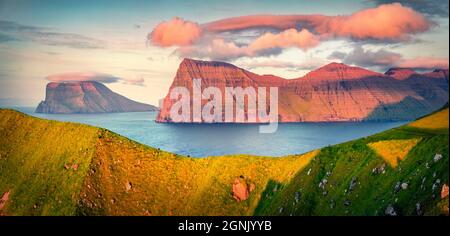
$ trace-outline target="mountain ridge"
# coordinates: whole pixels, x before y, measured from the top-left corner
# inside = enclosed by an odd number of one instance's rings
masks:
[[[286,79],[273,75],[260,75],[238,67],[229,63],[213,61],[212,62],[189,59],[183,59],[178,69],[168,93],[163,102],[156,122],[173,122],[170,118],[170,108],[176,102],[169,97],[171,89],[178,86],[185,87],[192,93],[192,79],[200,79],[202,83],[202,88],[213,86],[219,88],[224,95],[225,87],[278,87],[279,99],[278,103],[279,117],[279,122],[323,122],[346,121],[385,121],[412,120],[439,108],[448,101],[448,70],[437,69],[427,73],[413,73],[407,78],[400,78],[391,73],[383,74],[358,67],[350,66],[340,63],[331,63],[310,72],[303,76],[296,79]],[[239,104],[246,108],[248,104]],[[207,102],[202,101],[202,107]]]

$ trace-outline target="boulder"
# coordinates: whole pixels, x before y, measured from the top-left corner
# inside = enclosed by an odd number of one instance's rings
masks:
[[[442,187],[441,192],[441,197],[442,199],[446,198],[449,194],[449,186],[446,184],[445,183]]]
[[[349,185],[349,191],[351,191],[356,187],[357,183],[357,179],[356,177],[352,177],[352,178]]]
[[[255,184],[252,183],[248,184],[243,176],[239,177],[237,177],[235,178],[232,186],[232,190],[233,198],[238,202],[246,200],[249,196],[252,191],[256,188]]]
[[[402,183],[401,186],[402,189],[405,190],[408,188],[408,183]]]
[[[440,154],[436,153],[433,159],[434,162],[437,162],[442,159],[443,156]]]
[[[385,215],[390,216],[397,216],[397,213],[395,209],[392,205],[389,205],[385,210]]]

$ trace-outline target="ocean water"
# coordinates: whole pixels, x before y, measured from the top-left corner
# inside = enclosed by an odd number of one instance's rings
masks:
[[[405,124],[407,122],[365,122],[355,123],[351,122],[339,123],[307,123],[279,124],[277,132],[270,134],[259,134],[257,124],[163,124],[155,122],[156,112],[111,113],[107,114],[42,114],[34,113],[34,108],[27,108],[21,107],[16,109],[33,116],[53,120],[77,122],[106,128],[141,143],[179,154],[195,157],[201,157],[231,154],[249,154],[267,156],[280,156],[304,153],[319,148],[363,137]]]

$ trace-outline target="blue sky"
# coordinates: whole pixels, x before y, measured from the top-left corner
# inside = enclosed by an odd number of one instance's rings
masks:
[[[319,14],[329,16],[349,15],[368,8],[375,8],[391,1],[296,1],[241,0],[215,1],[70,1],[42,1],[0,0],[0,104],[35,106],[45,95],[46,76],[70,72],[92,72],[108,74],[124,79],[106,85],[114,90],[126,96],[139,101],[155,104],[165,95],[172,81],[179,63],[185,55],[177,53],[186,48],[181,46],[162,47],[148,41],[148,35],[163,21],[167,22],[176,17],[200,25],[213,21],[235,17],[264,14],[281,15],[302,15]],[[448,61],[448,1],[429,1],[422,4],[403,2],[402,6],[411,8],[434,24],[429,29],[407,35],[409,39],[395,42],[387,40],[356,40],[347,37],[336,37],[332,39],[320,40],[320,44],[305,48],[295,47],[295,41],[271,54],[254,54],[248,52],[222,56],[218,58],[258,73],[271,73],[287,78],[293,78],[301,76],[314,68],[332,61],[339,61],[380,71],[390,67],[389,63],[384,63],[383,57],[397,58],[407,65],[411,64],[416,58],[430,58]],[[252,40],[267,32],[261,29],[255,32],[250,30],[246,33],[233,31],[214,34],[214,36],[237,42],[247,34],[257,34]],[[187,56],[202,59],[217,59],[216,55],[201,53],[197,49],[207,47],[209,34],[197,40],[195,53],[190,52]],[[284,33],[272,30],[273,34]],[[443,7],[447,12],[440,12]],[[331,55],[339,56],[334,59]],[[229,39],[224,36],[231,35]]]

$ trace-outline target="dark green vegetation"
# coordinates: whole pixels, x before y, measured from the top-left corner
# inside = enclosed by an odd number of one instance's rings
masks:
[[[402,127],[365,138],[324,148],[304,170],[300,172],[286,185],[281,185],[281,189],[274,194],[270,194],[271,190],[270,185],[260,202],[255,212],[256,215],[385,215],[390,204],[398,215],[434,215],[443,213],[448,205],[448,197],[441,200],[441,188],[444,183],[448,184],[449,176],[448,147],[448,131],[423,130],[407,127]],[[375,154],[376,153],[365,145],[376,140],[423,138],[409,153],[404,161],[400,161],[396,168],[385,165],[383,160]],[[444,155],[441,160],[434,163],[433,159],[436,153]],[[322,188],[319,184],[325,179],[326,184]],[[406,189],[400,188],[403,183],[408,184]],[[433,191],[433,185],[438,182]]]
[[[104,129],[84,125],[44,120],[27,116],[12,110],[0,110],[0,198],[8,193],[6,200],[0,200],[0,214],[9,215],[253,215],[383,215],[387,213],[401,215],[433,215],[448,214],[448,196],[441,199],[441,189],[444,184],[448,185],[449,176],[448,149],[448,108],[412,126],[405,126],[383,132],[379,134],[326,148],[302,155],[294,155],[281,158],[272,158],[243,155],[212,157],[197,159],[180,156],[140,144]],[[395,168],[388,165],[367,144],[382,141],[421,139],[398,164]],[[247,199],[238,202],[233,197],[232,187],[236,178],[243,178],[248,185],[255,185]],[[437,161],[433,160],[437,153],[443,156]]]

